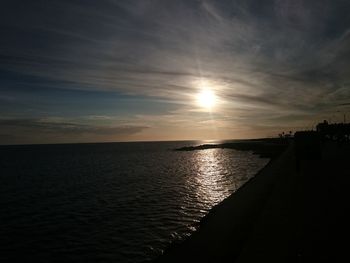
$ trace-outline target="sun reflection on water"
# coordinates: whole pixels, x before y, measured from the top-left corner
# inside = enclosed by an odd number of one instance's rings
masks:
[[[206,203],[217,204],[225,198],[230,194],[230,190],[227,184],[227,178],[225,178],[229,173],[229,172],[222,159],[221,149],[208,149],[206,150],[197,151],[195,155],[197,173],[195,178],[197,186],[196,191],[197,191],[196,196]]]

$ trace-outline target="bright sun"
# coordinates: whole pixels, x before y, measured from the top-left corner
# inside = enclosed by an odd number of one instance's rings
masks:
[[[215,105],[216,101],[216,97],[213,91],[206,89],[207,90],[202,90],[197,96],[197,101],[199,106],[204,107],[202,108],[210,109]]]

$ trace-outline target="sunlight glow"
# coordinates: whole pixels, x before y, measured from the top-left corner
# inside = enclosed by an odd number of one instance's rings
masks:
[[[197,96],[197,102],[199,106],[204,108],[206,109],[210,109],[214,106],[215,106],[216,101],[216,97],[213,91],[209,89],[203,89]]]
[[[226,198],[230,193],[228,186],[226,183],[227,181],[226,173],[224,172],[227,167],[225,167],[225,162],[223,158],[219,149],[209,149],[205,150],[197,151],[194,155],[194,159],[196,163],[194,166],[198,169],[195,177],[196,181],[196,191],[201,200],[208,203],[218,203],[222,200]]]

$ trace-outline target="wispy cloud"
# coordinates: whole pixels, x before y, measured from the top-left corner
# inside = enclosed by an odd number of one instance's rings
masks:
[[[185,114],[193,110],[193,97],[200,87],[199,83],[204,80],[211,84],[223,104],[216,109],[218,119],[233,115],[244,125],[251,125],[251,119],[257,118],[265,122],[279,110],[279,125],[293,125],[288,116],[299,116],[301,121],[310,121],[304,116],[312,114],[316,119],[335,110],[339,104],[346,105],[350,102],[350,44],[350,20],[348,14],[350,4],[341,0],[305,1],[281,0],[260,1],[254,0],[216,1],[212,0],[190,1],[162,1],[158,0],[132,1],[109,0],[96,2],[90,1],[82,5],[72,1],[53,1],[48,5],[23,1],[8,1],[0,13],[0,20],[6,31],[0,51],[0,69],[37,77],[36,84],[41,86],[44,81],[47,88],[61,88],[116,92],[133,96],[146,96],[176,104],[179,112]],[[92,131],[92,127],[74,127],[75,131]],[[113,131],[108,128],[94,133]],[[175,114],[176,118],[183,119],[182,114]],[[191,120],[198,120],[198,115],[194,114]],[[161,112],[158,116],[165,116],[167,112]],[[65,127],[65,132],[71,131]]]
[[[70,141],[77,142],[75,141],[84,142],[93,142],[99,139],[110,141],[110,140],[114,141],[122,138],[126,139],[135,134],[139,133],[148,128],[147,126],[127,125],[90,125],[72,122],[62,122],[61,118],[55,119],[51,118],[49,119],[0,119],[1,135],[0,140],[0,144],[15,143],[28,143],[36,139],[40,142],[48,142],[52,141],[61,142]]]

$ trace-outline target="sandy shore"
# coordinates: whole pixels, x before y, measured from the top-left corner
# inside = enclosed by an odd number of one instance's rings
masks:
[[[347,250],[342,250],[343,244],[340,240],[347,225],[346,215],[350,193],[350,170],[349,166],[350,156],[349,146],[340,148],[331,142],[323,146],[323,159],[316,161],[302,161],[300,171],[296,171],[293,144],[277,158],[271,162],[252,179],[236,192],[213,209],[202,221],[199,230],[183,243],[172,246],[160,257],[155,262],[302,262],[336,262],[335,258]]]

